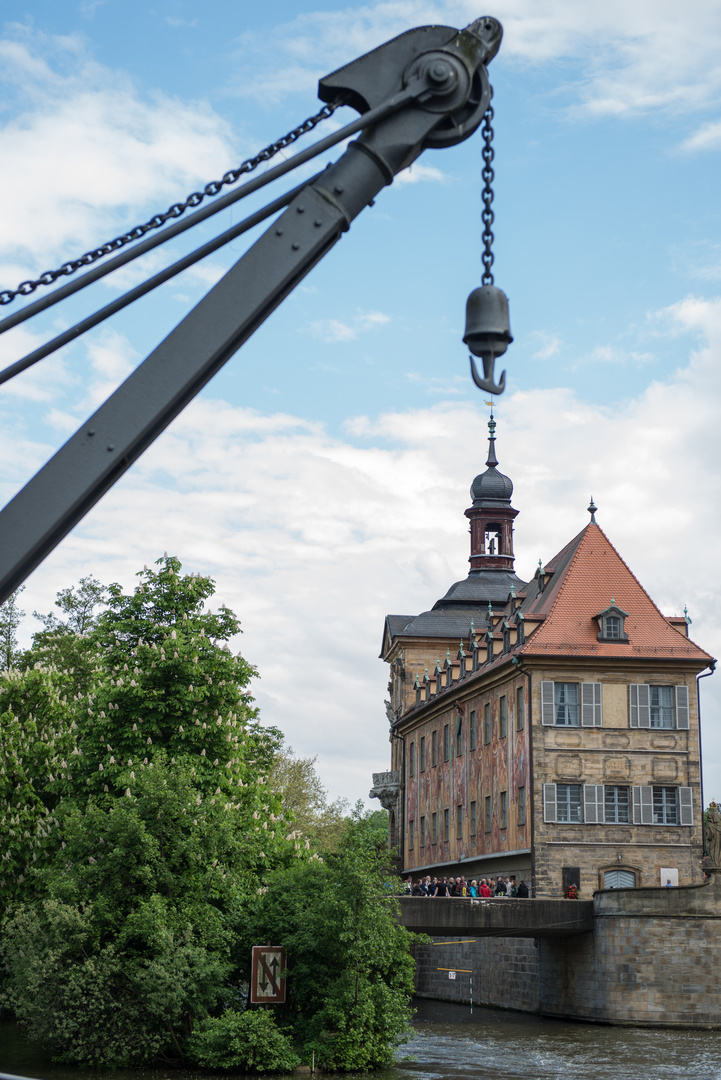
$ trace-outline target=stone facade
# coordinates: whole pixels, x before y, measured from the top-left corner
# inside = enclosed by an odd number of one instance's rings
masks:
[[[412,949],[416,962],[416,995],[421,997],[469,1004],[472,994],[473,1004],[537,1013],[539,1005],[539,951],[532,939],[486,938],[471,943],[451,945],[436,937],[435,944],[417,945]],[[455,972],[455,978],[449,977],[450,971]]]

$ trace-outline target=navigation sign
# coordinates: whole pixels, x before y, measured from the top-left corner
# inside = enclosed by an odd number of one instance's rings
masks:
[[[283,973],[286,967],[286,956],[284,947],[264,946],[253,946],[252,954],[251,995],[250,999],[252,1004],[279,1004],[285,1002],[286,990],[286,981]]]

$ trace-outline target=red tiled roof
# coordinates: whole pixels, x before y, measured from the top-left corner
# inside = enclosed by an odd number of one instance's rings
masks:
[[[592,522],[547,565],[556,569],[545,590],[532,605],[548,616],[520,650],[523,655],[567,651],[611,657],[665,656],[708,661],[710,656],[668,622],[656,606],[598,525]],[[629,643],[598,642],[598,625],[594,617],[610,606],[612,598],[616,605],[628,614],[624,624]]]

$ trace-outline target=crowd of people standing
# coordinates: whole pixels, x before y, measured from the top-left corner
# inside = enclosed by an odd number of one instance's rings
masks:
[[[520,898],[529,898],[529,890],[523,879],[517,884],[513,878],[498,876],[495,880],[491,878],[473,879],[469,882],[463,877],[437,878],[429,875],[414,882],[410,876],[404,880],[404,891],[407,895],[420,896],[432,898],[441,897]]]

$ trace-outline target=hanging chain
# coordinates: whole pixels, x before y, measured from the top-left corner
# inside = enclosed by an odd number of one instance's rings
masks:
[[[483,269],[482,278],[482,285],[493,285],[494,279],[492,270],[494,259],[492,248],[494,237],[492,229],[494,221],[494,213],[492,207],[494,196],[492,185],[495,176],[493,167],[494,153],[492,143],[494,132],[492,125],[494,111],[490,103],[484,115],[481,132],[484,143],[482,151],[483,163],[482,176],[484,183],[482,194],[483,207],[482,214],[483,227],[482,238],[484,248],[482,256]]]
[[[217,195],[224,186],[234,184],[242,176],[256,169],[259,165],[268,161],[281,151],[315,128],[319,123],[333,115],[337,108],[345,102],[343,98],[322,106],[319,112],[308,118],[280,139],[261,150],[257,155],[244,161],[236,168],[225,173],[222,179],[208,183],[201,191],[190,194],[184,202],[173,204],[166,212],[157,214],[146,222],[111,240],[73,260],[64,263],[56,270],[44,272],[37,279],[24,281],[14,290],[0,290],[0,305],[7,305],[19,295],[26,296],[31,294],[41,285],[53,285],[60,277],[74,274],[78,269],[92,264],[106,255],[142,238],[145,234],[164,225],[169,219],[179,218],[187,209],[198,207],[206,197]]]

